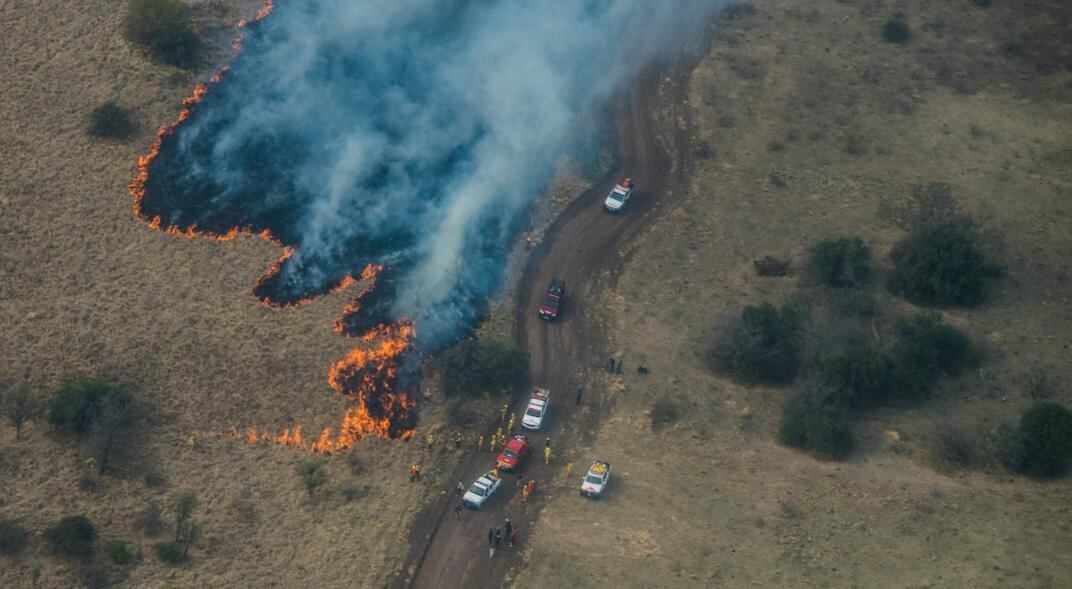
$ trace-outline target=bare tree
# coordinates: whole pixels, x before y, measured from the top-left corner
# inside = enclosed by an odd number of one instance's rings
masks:
[[[97,462],[99,474],[106,474],[112,466],[117,464],[122,465],[131,461],[141,446],[140,439],[141,432],[139,416],[135,403],[129,395],[115,394],[107,394],[100,401],[94,412],[86,444],[91,454]]]
[[[27,422],[37,419],[43,412],[43,405],[39,398],[26,387],[19,387],[8,393],[4,400],[3,409],[4,415],[16,430],[16,440],[20,439],[22,426]]]

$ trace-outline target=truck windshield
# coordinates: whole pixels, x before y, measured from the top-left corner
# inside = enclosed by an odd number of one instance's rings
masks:
[[[602,484],[602,479],[600,476],[589,474],[586,478],[586,482],[593,484]]]
[[[526,410],[526,415],[535,417],[539,417],[541,414],[541,410],[535,407],[531,407]]]

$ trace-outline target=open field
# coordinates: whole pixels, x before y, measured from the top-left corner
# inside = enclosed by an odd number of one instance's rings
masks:
[[[691,192],[624,253],[622,277],[600,300],[625,367],[621,376],[600,378],[614,405],[590,447],[575,450],[578,466],[603,457],[616,465],[609,496],[596,504],[576,497],[575,480],[561,482],[557,498],[543,509],[516,583],[520,587],[573,586],[732,586],[1060,587],[1072,583],[1068,513],[1072,490],[1068,481],[1036,482],[1007,474],[991,462],[985,445],[997,424],[1016,419],[1029,402],[1023,376],[1036,363],[1050,374],[1054,400],[1068,404],[1072,315],[1068,310],[1069,204],[1072,122],[1067,35],[1068,9],[1054,2],[939,5],[938,3],[756,2],[757,13],[720,25],[711,53],[693,74],[690,98],[701,148]],[[876,217],[880,200],[907,195],[914,183],[949,182],[962,206],[1005,234],[1003,260],[1009,272],[988,304],[976,309],[946,311],[944,315],[986,348],[982,369],[947,382],[936,399],[913,409],[880,409],[856,423],[860,446],[847,462],[826,462],[777,444],[776,429],[785,389],[742,386],[712,372],[705,358],[717,313],[764,301],[780,302],[805,288],[798,278],[758,278],[751,262],[767,254],[802,262],[806,248],[820,239],[859,234],[873,250],[882,282],[890,246],[902,235]],[[961,424],[972,434],[981,463],[979,471],[950,470],[932,457],[931,427],[946,420]],[[684,415],[677,423],[653,433],[648,412],[658,398],[674,399]],[[887,338],[892,320],[913,310],[874,285],[881,307],[876,333]],[[881,25],[900,10],[916,35],[906,46],[881,42]]]
[[[1063,587],[1072,584],[1069,480],[1042,483],[1008,474],[990,459],[986,446],[995,428],[1028,406],[1023,376],[1036,365],[1048,372],[1056,401],[1072,404],[1072,317],[1067,259],[1072,255],[1072,82],[1069,8],[1059,1],[927,2],[762,0],[717,25],[710,50],[693,72],[640,83],[617,125],[637,144],[623,159],[648,173],[633,212],[603,227],[602,217],[572,212],[565,192],[583,190],[584,173],[562,173],[552,202],[537,205],[533,231],[552,229],[529,276],[522,246],[510,264],[520,291],[493,303],[493,322],[482,330],[501,337],[513,328],[534,355],[534,375],[567,397],[579,385],[586,401],[574,416],[555,416],[556,463],[532,469],[547,483],[516,520],[526,522],[521,548],[490,569],[483,585],[667,587],[729,586]],[[483,460],[443,445],[449,426],[434,382],[425,383],[420,438],[408,444],[372,439],[327,462],[327,484],[310,499],[295,470],[309,453],[230,437],[231,427],[277,431],[301,424],[307,434],[335,424],[344,407],[325,382],[327,369],[353,345],[330,329],[347,296],[338,293],[293,310],[273,310],[256,303],[249,288],[280,253],[266,241],[243,237],[227,243],[182,239],[152,231],[132,216],[127,186],[156,126],[174,118],[183,96],[216,65],[194,75],[151,63],[122,40],[118,5],[98,0],[70,8],[18,0],[2,5],[0,120],[0,380],[50,390],[69,377],[98,374],[133,387],[152,410],[142,466],[118,477],[97,477],[73,442],[34,422],[16,443],[12,427],[0,423],[0,516],[19,520],[33,532],[28,549],[15,557],[0,555],[0,587],[27,587],[38,563],[43,587],[72,587],[78,566],[50,554],[40,532],[63,516],[85,513],[106,541],[129,540],[143,556],[134,566],[104,568],[129,587],[377,587],[406,580],[472,578],[473,564],[449,560],[481,549],[444,550],[437,566],[415,571],[407,557],[429,531],[416,515],[454,484],[454,473]],[[893,320],[914,308],[880,289],[889,249],[902,233],[877,218],[878,204],[931,180],[950,183],[962,206],[1006,236],[1001,260],[1009,270],[986,306],[942,313],[985,347],[982,368],[945,383],[937,398],[916,408],[873,411],[855,425],[860,448],[845,462],[827,462],[777,444],[776,429],[785,389],[742,386],[710,371],[705,358],[717,313],[815,290],[794,277],[758,279],[751,261],[768,254],[802,261],[807,246],[829,237],[859,234],[872,249],[878,268],[876,337],[888,337]],[[173,497],[184,490],[197,492],[204,535],[183,567],[165,567],[155,553],[139,522],[148,501],[159,501],[169,522]],[[92,140],[82,132],[91,109],[109,98],[135,110],[141,129],[129,143]],[[568,274],[574,324],[524,325],[549,272]],[[933,457],[932,427],[948,420],[962,425],[977,443],[976,469],[954,470]],[[233,23],[256,12],[257,2],[196,2],[198,28],[225,48]],[[576,496],[578,475],[597,456],[615,464],[608,497],[593,503]],[[682,409],[682,419],[653,433],[648,412],[659,398],[672,398]],[[905,46],[881,41],[881,25],[900,11],[915,34]],[[606,353],[620,354],[626,370],[618,376],[597,371]],[[425,481],[407,483],[408,465],[424,464]],[[485,415],[496,413],[498,398],[479,405]],[[561,471],[567,459],[576,465],[571,479]],[[564,210],[557,233],[550,219]]]
[[[0,123],[0,150],[4,162],[0,182],[0,379],[48,390],[71,376],[100,375],[131,385],[152,409],[144,468],[120,478],[98,478],[99,492],[82,490],[94,472],[71,441],[50,433],[43,422],[28,426],[20,443],[6,422],[0,429],[0,515],[19,520],[34,533],[29,548],[16,558],[0,556],[0,587],[29,587],[34,562],[42,563],[41,587],[71,587],[74,565],[51,556],[39,532],[63,516],[85,513],[97,525],[102,541],[127,540],[143,553],[142,563],[111,572],[132,587],[378,586],[405,554],[409,517],[431,487],[406,482],[410,461],[435,462],[417,447],[371,440],[354,451],[358,469],[341,457],[328,463],[328,481],[319,498],[307,499],[295,470],[308,453],[264,445],[252,446],[224,435],[232,428],[256,427],[275,432],[302,423],[307,436],[339,420],[344,405],[326,383],[327,370],[352,344],[332,332],[332,322],[347,300],[342,293],[290,311],[265,308],[249,293],[254,281],[280,254],[272,244],[250,237],[226,243],[181,239],[155,232],[133,217],[128,189],[137,157],[147,150],[156,127],[175,118],[183,96],[217,67],[209,66],[196,76],[149,62],[121,38],[121,3],[98,1],[83,3],[75,10],[58,4],[15,1],[0,6],[4,26]],[[187,566],[168,568],[153,553],[152,544],[168,537],[148,538],[137,526],[148,500],[160,502],[170,522],[172,497],[185,490],[198,493],[204,533]],[[141,130],[129,143],[92,140],[83,133],[90,110],[108,98],[134,110]],[[234,32],[232,23],[255,12],[259,3],[200,3],[195,13],[204,29],[224,40]],[[159,472],[167,483],[151,486],[143,482],[145,472]],[[344,501],[342,488],[363,487],[354,501]]]

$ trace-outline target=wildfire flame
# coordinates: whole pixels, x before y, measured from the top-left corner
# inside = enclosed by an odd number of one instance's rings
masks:
[[[408,439],[414,434],[412,414],[415,403],[396,389],[401,361],[413,346],[414,330],[412,323],[400,321],[393,324],[376,326],[361,336],[364,346],[354,349],[333,366],[329,374],[329,383],[338,392],[356,403],[344,413],[338,429],[326,428],[315,442],[306,443],[300,425],[276,435],[249,427],[241,437],[235,428],[231,428],[230,437],[245,439],[250,444],[263,442],[327,453],[348,449],[364,437],[375,436]],[[166,223],[161,216],[148,213],[145,206],[146,188],[152,164],[159,154],[163,140],[177,132],[180,126],[194,115],[196,107],[211,89],[222,82],[229,69],[225,67],[205,83],[196,85],[192,94],[183,100],[182,108],[175,120],[160,127],[149,151],[137,160],[137,173],[129,187],[133,200],[133,213],[151,228],[171,235],[188,238],[208,238],[226,242],[240,235],[256,235],[283,247],[283,254],[256,283],[259,287],[278,275],[286,261],[294,255],[294,250],[283,245],[269,230],[250,227],[234,227],[223,233],[199,228],[195,225],[183,227]],[[349,273],[331,291],[345,290],[361,281],[375,281],[384,266],[369,264],[356,279]],[[367,290],[348,304],[335,324],[336,332],[345,333],[343,319],[360,311],[360,301]],[[240,21],[237,26],[242,29],[267,17],[274,8],[273,0],[267,0],[252,19]],[[312,297],[292,302],[273,301],[262,296],[262,301],[271,306],[286,307],[308,302]],[[232,44],[237,54],[241,52],[244,33],[238,33]]]

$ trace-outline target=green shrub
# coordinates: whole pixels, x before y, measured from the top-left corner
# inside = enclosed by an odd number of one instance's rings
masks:
[[[458,395],[476,396],[518,390],[524,386],[528,376],[529,359],[527,352],[518,348],[498,341],[467,340],[442,353],[438,361],[438,367],[443,377],[444,392],[449,396]]]
[[[968,338],[954,327],[944,324],[939,316],[932,314],[922,314],[909,319],[901,319],[896,326],[897,337],[893,351],[898,396],[910,400],[919,400],[927,398],[939,378],[944,375],[955,376],[977,360],[977,353]]]
[[[844,237],[820,242],[809,249],[809,258],[804,269],[811,278],[824,285],[838,288],[859,287],[865,283],[870,274],[870,250],[859,237]]]
[[[666,397],[655,402],[650,412],[651,422],[651,428],[654,432],[678,420],[680,416],[680,412],[678,406],[671,400]]]
[[[1022,444],[1022,461],[1020,470],[1033,476],[1044,477],[1056,477],[1065,472],[1072,457],[1072,411],[1059,404],[1051,402],[1044,402],[1033,405],[1021,416],[1020,429]]]
[[[987,260],[979,248],[980,234],[970,221],[962,218],[933,226],[921,226],[892,248],[891,255],[895,267],[887,286],[891,292],[914,303],[928,306],[975,305],[986,300],[987,280],[1001,275],[1000,268]]]
[[[84,516],[69,516],[62,519],[54,526],[45,531],[44,537],[50,544],[55,552],[77,557],[87,557],[93,554],[97,533],[95,527],[89,519]]]
[[[876,349],[868,346],[856,346],[848,349],[845,353],[823,361],[820,365],[820,373],[824,382],[833,388],[836,392],[850,407],[861,408],[884,403],[896,389],[896,376],[893,362],[887,355]]]
[[[854,440],[852,435],[849,409],[846,402],[832,389],[822,383],[805,382],[784,405],[779,430],[779,439],[788,446],[813,450],[818,453],[833,458],[843,458],[850,454],[854,446]]]
[[[168,541],[155,544],[154,549],[158,557],[166,563],[173,565],[181,564],[187,560],[187,556],[182,547],[178,542]]]
[[[143,47],[156,59],[164,63],[178,67],[191,68],[198,64],[202,50],[202,43],[191,27],[191,11],[187,5],[177,0],[130,0],[124,24],[125,35],[128,40]]]
[[[315,491],[326,482],[326,472],[324,469],[325,463],[321,460],[305,460],[298,464],[297,470],[302,482],[310,497],[314,495]]]
[[[17,554],[23,550],[27,544],[28,540],[28,533],[18,522],[0,517],[0,553],[11,555]]]
[[[91,136],[107,139],[116,139],[120,140],[129,138],[135,131],[136,127],[129,111],[119,105],[114,101],[106,101],[91,111],[87,132]]]
[[[124,541],[112,541],[107,544],[106,549],[108,555],[110,559],[114,564],[124,566],[130,564],[134,561],[136,556],[129,543]]]
[[[89,433],[107,397],[111,396],[117,405],[126,405],[132,398],[127,391],[98,378],[86,378],[66,383],[50,401],[48,420],[54,426],[68,429],[81,437]]]
[[[791,380],[797,372],[800,360],[800,344],[803,321],[801,314],[795,307],[788,305],[777,308],[767,303],[757,306],[745,307],[739,320],[734,320],[719,328],[721,341],[713,349],[714,360],[720,367],[733,373],[744,380],[782,383]]]
[[[883,37],[887,42],[904,45],[910,41],[912,34],[910,27],[901,17],[895,17],[890,19],[883,25],[882,32]]]

